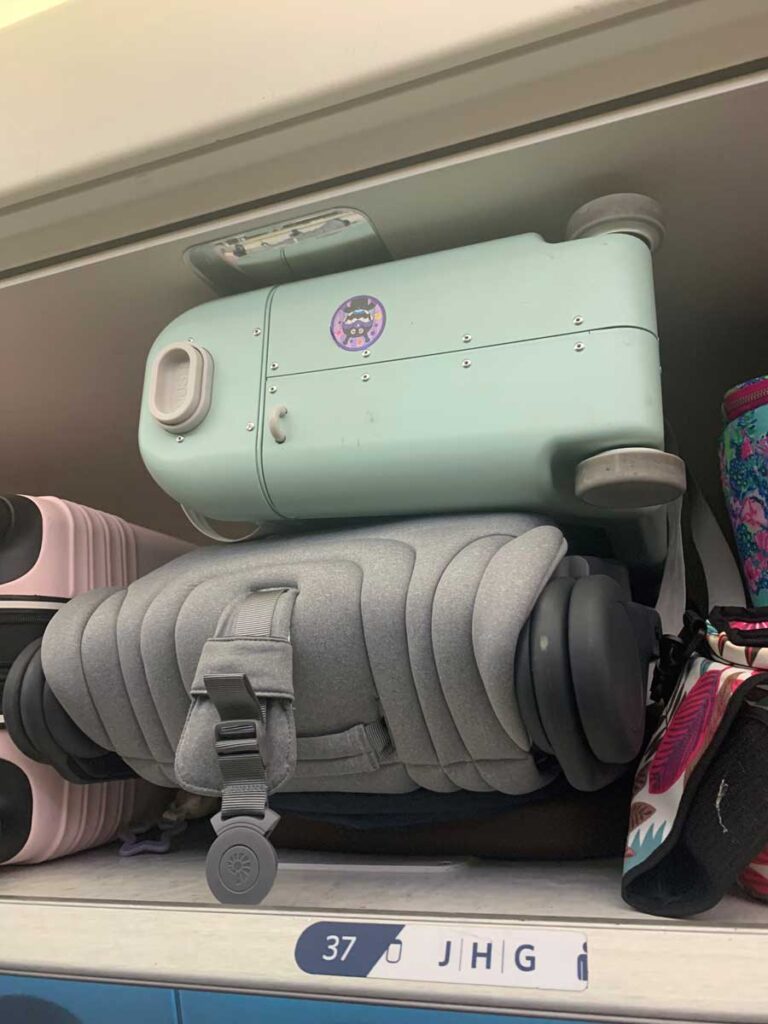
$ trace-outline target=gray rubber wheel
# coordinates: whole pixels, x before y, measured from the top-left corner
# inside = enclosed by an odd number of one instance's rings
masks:
[[[632,193],[618,193],[597,198],[579,208],[571,217],[566,228],[566,240],[572,240],[610,233],[626,233],[641,238],[653,253],[659,248],[664,238],[665,228],[662,209],[656,201],[644,195]]]
[[[604,452],[578,463],[575,478],[575,493],[580,499],[593,506],[614,509],[635,509],[663,505],[681,496],[686,490],[685,464],[679,457],[665,452],[647,448],[623,448]]]
[[[222,830],[209,849],[206,862],[206,876],[210,890],[219,902],[227,904],[258,905],[267,895],[273,886],[277,873],[278,861],[276,852],[270,841],[258,829],[239,824]]]

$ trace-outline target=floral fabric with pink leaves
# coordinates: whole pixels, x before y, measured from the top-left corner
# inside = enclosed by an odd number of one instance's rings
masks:
[[[720,464],[721,480],[744,575],[750,596],[756,605],[768,605],[768,378],[758,378],[733,388],[726,396],[723,409],[726,422],[720,444]]]
[[[768,615],[758,610],[717,610],[730,613],[726,630],[721,620],[707,623],[706,641],[700,652],[689,658],[637,770],[633,792],[624,865],[625,874],[635,871],[650,858],[648,869],[662,857],[662,847],[674,840],[674,832],[685,790],[703,757],[715,743],[723,740],[723,723],[732,702],[768,703]],[[739,883],[750,895],[768,900],[768,851],[767,847],[741,874]]]

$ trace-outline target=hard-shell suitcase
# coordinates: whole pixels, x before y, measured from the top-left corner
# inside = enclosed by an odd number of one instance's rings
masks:
[[[63,779],[54,768],[30,759],[18,749],[5,730],[0,729],[0,864],[39,863],[103,844],[115,838],[121,830],[133,821],[157,817],[170,797],[170,793],[139,779],[78,785]]]
[[[536,516],[501,514],[419,519],[200,550],[160,568],[126,589],[82,595],[57,613],[45,633],[42,654],[47,685],[78,727],[106,750],[116,751],[140,773],[203,795],[223,796],[222,814],[213,820],[219,836],[209,858],[209,882],[223,900],[255,902],[269,889],[275,868],[274,852],[265,837],[278,817],[266,802],[272,791],[314,793],[320,810],[324,794],[410,794],[418,790],[519,796],[545,789],[562,773],[574,788],[597,791],[625,773],[643,745],[647,670],[657,648],[658,617],[653,610],[633,603],[623,573],[594,559],[567,556],[562,531]],[[242,886],[226,871],[226,851],[232,844],[256,849],[260,881],[246,871]]]
[[[41,635],[55,611],[77,594],[98,587],[123,585],[189,549],[191,545],[128,523],[119,518],[56,497],[0,496],[0,687],[5,715],[0,734],[0,861],[27,862],[49,859],[107,841],[134,816],[168,801],[168,793],[132,778],[132,772],[113,754],[106,754],[74,727],[50,693],[27,686],[22,696],[18,683],[23,673],[29,682],[39,668]],[[62,740],[72,748],[62,752]]]
[[[190,550],[190,544],[126,522],[119,517],[54,497],[31,497],[19,495],[0,496],[0,688],[17,654],[32,640],[42,635],[45,625],[57,608],[74,595],[97,587],[123,585],[178,555]]]
[[[551,244],[530,233],[224,298],[185,312],[162,332],[149,354],[139,432],[141,454],[153,478],[203,526],[207,518],[234,521],[355,517],[498,509],[538,512],[559,519],[645,523],[633,546],[646,561],[661,562],[667,547],[662,520],[647,509],[675,498],[686,488],[681,460],[665,452],[650,243],[659,241],[658,207],[645,197],[621,196],[595,201],[573,217],[567,243]]]

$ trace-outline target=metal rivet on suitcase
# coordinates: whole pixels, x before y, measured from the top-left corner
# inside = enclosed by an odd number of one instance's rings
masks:
[[[467,343],[471,342],[472,338],[473,337],[469,334],[464,334],[462,337],[462,342]]]
[[[237,824],[224,828],[210,847],[206,862],[206,877],[210,890],[219,902],[228,904],[253,905],[259,904],[267,895],[273,886],[277,873],[278,861],[276,852],[269,840],[255,824],[249,824],[248,819],[240,818]]]
[[[370,379],[370,375],[366,373],[361,376],[361,381],[366,382]]]
[[[579,315],[578,315],[573,318],[573,323],[576,325],[581,325],[583,322],[583,317]]]
[[[246,431],[251,432],[255,429],[255,423],[251,421],[249,421],[246,425]]]
[[[273,394],[277,392],[277,387],[275,386],[270,386],[268,390],[270,394]]]
[[[253,334],[255,337],[259,337],[262,333],[261,329],[257,327],[257,328],[254,329]]]
[[[463,368],[469,368],[472,364],[471,365],[471,360],[467,359],[464,359],[461,364]]]

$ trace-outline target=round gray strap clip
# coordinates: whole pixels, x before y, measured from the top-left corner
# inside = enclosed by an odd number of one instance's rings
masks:
[[[263,817],[239,816],[224,820],[219,813],[211,821],[218,835],[209,849],[206,861],[206,878],[211,891],[218,901],[225,904],[254,905],[261,903],[271,890],[277,874],[278,862],[276,851],[267,837],[280,818],[276,813],[267,808]]]

